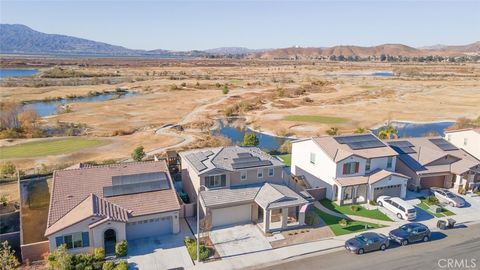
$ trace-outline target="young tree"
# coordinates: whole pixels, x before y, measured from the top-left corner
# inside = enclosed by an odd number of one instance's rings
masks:
[[[20,264],[16,257],[14,255],[15,251],[11,249],[7,241],[4,241],[0,246],[0,269],[5,270],[12,270],[17,268]]]
[[[135,148],[132,154],[132,159],[135,161],[141,161],[146,155],[146,153],[144,151],[144,147],[142,146],[137,146],[139,147]]]
[[[259,143],[259,141],[255,133],[247,133],[244,135],[243,144],[245,146],[257,146]]]
[[[385,126],[381,127],[378,132],[378,137],[382,139],[387,139],[398,138],[398,132],[390,123]]]
[[[225,93],[225,95],[229,93],[229,90],[228,85],[224,85],[223,90],[222,91],[224,95]]]

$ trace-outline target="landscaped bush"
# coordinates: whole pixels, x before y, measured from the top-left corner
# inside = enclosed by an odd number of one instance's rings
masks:
[[[128,262],[126,261],[121,261],[116,265],[115,270],[128,270]]]
[[[105,259],[105,252],[104,248],[95,248],[94,253],[94,258],[96,261],[100,261]]]
[[[345,227],[348,225],[348,221],[345,219],[341,219],[338,223],[340,226]]]
[[[439,204],[439,200],[434,196],[429,196],[426,201],[428,201],[426,202],[430,205],[437,205]]]
[[[369,204],[373,206],[377,205],[375,201],[373,200],[369,200]]]
[[[186,238],[185,236],[184,242],[187,248],[187,250],[193,261],[197,259],[197,245],[196,240],[191,238],[187,236]],[[200,260],[202,261],[208,258],[210,254],[210,250],[205,246],[206,245],[200,244]]]
[[[350,208],[352,212],[357,212],[362,208],[360,206],[356,205],[351,205]]]
[[[127,255],[128,251],[128,245],[126,241],[125,240],[121,240],[123,241],[118,242],[115,247],[115,255],[118,257],[123,257]]]
[[[104,263],[102,267],[102,270],[114,270],[115,268],[115,263],[112,261],[108,261]]]

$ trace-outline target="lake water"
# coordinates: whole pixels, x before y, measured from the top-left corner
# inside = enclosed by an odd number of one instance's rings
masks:
[[[121,93],[107,93],[94,96],[89,96],[73,98],[65,99],[50,101],[37,101],[29,103],[23,105],[23,109],[32,108],[36,111],[39,116],[47,116],[56,114],[59,107],[66,104],[73,103],[85,103],[106,101],[112,99],[130,97],[138,94],[135,92],[123,92]]]
[[[230,123],[226,122],[220,120],[220,128],[212,132],[213,135],[220,135],[229,138],[233,144],[238,145],[242,145],[245,133],[255,133],[258,139],[259,139],[259,143],[258,147],[263,150],[270,151],[274,151],[278,150],[283,143],[290,140],[289,138],[279,137],[269,135],[253,131],[247,127],[243,127],[233,126],[231,121]]]
[[[389,77],[396,75],[392,72],[376,72],[369,74],[372,76]]]
[[[427,123],[412,123],[408,122],[392,121],[391,123],[398,131],[398,136],[402,138],[409,137],[420,137],[424,136],[428,133],[434,133],[441,136],[445,135],[444,131],[455,123],[450,121],[437,122]],[[373,129],[374,133],[378,133],[379,129]]]
[[[37,69],[8,69],[0,68],[0,80],[1,78],[16,77],[20,77],[31,76],[35,75],[40,71]]]

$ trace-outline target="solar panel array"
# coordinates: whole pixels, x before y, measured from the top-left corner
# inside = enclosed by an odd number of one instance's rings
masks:
[[[258,167],[272,165],[271,161],[269,160],[262,160],[258,157],[253,156],[249,153],[239,153],[237,154],[238,158],[233,158],[232,168],[235,169],[241,169]]]
[[[388,142],[388,144],[401,154],[405,154],[416,153],[416,151],[411,147],[414,147],[414,145],[407,141],[391,141],[393,142]]]
[[[343,144],[347,144],[351,149],[356,150],[373,148],[384,147],[385,145],[378,139],[374,136],[370,134],[365,134],[361,135],[357,135],[338,137],[334,137],[334,138],[338,143]]]
[[[167,176],[165,172],[156,172],[152,173],[143,173],[130,175],[114,176],[112,178],[112,186],[103,187],[103,193],[104,197],[108,197],[124,195],[140,193],[168,189],[170,188]]]
[[[186,158],[188,159],[198,172],[205,170],[208,167],[202,162],[208,159],[208,156],[203,152],[198,152],[196,153],[192,153],[187,155]]]
[[[454,146],[454,145],[442,138],[436,138],[432,139],[429,139],[430,141],[431,142],[441,149],[441,150],[445,151],[458,150],[458,148]]]

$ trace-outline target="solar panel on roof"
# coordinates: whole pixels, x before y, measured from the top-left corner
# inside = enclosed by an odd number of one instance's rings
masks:
[[[409,147],[404,147],[392,146],[393,149],[397,151],[397,152],[401,154],[405,154],[416,153],[416,152],[413,148]]]
[[[130,184],[147,182],[167,180],[167,176],[165,172],[155,172],[151,173],[144,173],[128,175],[113,176],[112,179],[112,185],[119,185]]]
[[[233,163],[238,163],[249,162],[258,161],[261,159],[257,157],[245,157],[243,158],[233,158]]]
[[[191,153],[186,156],[187,158],[195,168],[199,172],[206,169],[207,168],[198,157],[195,153]]]
[[[334,137],[334,138],[338,143],[343,144],[347,144],[351,149],[355,150],[372,148],[383,147],[385,146],[381,141],[374,136],[370,134],[366,134],[362,135],[356,135],[340,137]]]
[[[458,148],[454,146],[454,145],[442,138],[435,138],[433,139],[429,139],[430,141],[431,142],[441,149],[441,150],[446,151],[454,150],[458,150]]]
[[[138,183],[125,184],[103,187],[103,193],[104,197],[108,197],[124,195],[140,193],[147,192],[169,189],[169,182],[166,180],[157,181],[154,181]]]
[[[403,147],[413,147],[414,145],[408,141],[392,141],[387,143],[392,146]]]
[[[233,169],[240,169],[256,167],[272,165],[271,161],[267,160],[259,160],[257,161],[246,162],[238,163],[233,163],[232,166]]]
[[[251,153],[243,152],[244,153],[239,153],[236,155],[240,158],[248,157],[252,157],[252,154]]]
[[[213,151],[209,150],[207,151],[205,151],[204,154],[208,157],[214,154]]]

